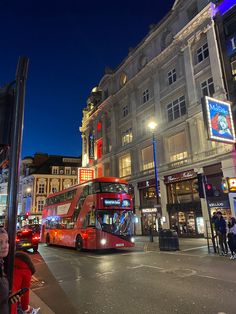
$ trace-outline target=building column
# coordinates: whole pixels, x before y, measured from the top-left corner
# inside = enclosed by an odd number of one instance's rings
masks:
[[[117,119],[118,121],[116,106],[114,105],[112,105],[111,118],[111,135],[112,151],[113,155],[116,151],[117,141]]]
[[[135,202],[134,207],[135,205],[135,213],[138,220],[138,221],[135,225],[135,235],[142,235],[141,223],[141,219],[140,202],[140,198],[139,193],[138,186],[137,182],[133,183],[132,184],[134,188]]]
[[[215,90],[215,94],[213,94],[217,97],[221,96],[222,99],[226,99],[226,92],[224,86],[223,77],[220,59],[217,43],[216,35],[215,32],[214,25],[213,23],[207,27],[207,38],[209,53],[211,69],[214,85]]]
[[[153,79],[154,97],[155,111],[155,115],[157,118],[157,119],[158,125],[162,122],[158,120],[158,117],[161,117],[162,115],[161,111],[160,98],[160,88],[159,75],[159,71],[158,73],[157,68],[154,69],[156,70],[153,75]]]
[[[195,105],[197,101],[196,89],[196,85],[194,77],[194,73],[192,56],[191,49],[191,41],[189,41],[189,42],[186,46],[182,48],[182,50],[184,54],[184,59],[185,75],[187,91],[188,99],[189,106]]]

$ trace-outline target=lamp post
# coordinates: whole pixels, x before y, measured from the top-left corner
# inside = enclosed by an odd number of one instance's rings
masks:
[[[158,186],[158,168],[157,164],[156,147],[157,141],[155,136],[155,132],[157,125],[158,124],[154,121],[151,121],[148,125],[148,126],[152,133],[152,137],[153,151],[154,167],[155,175],[155,181],[156,197],[157,205],[159,205],[158,202],[159,191]],[[160,219],[161,215],[162,214],[158,211],[157,215],[158,225],[158,230],[159,232],[162,228]]]

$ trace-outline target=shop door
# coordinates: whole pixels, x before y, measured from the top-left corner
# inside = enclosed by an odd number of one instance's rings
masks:
[[[142,216],[142,234],[145,235],[149,235],[150,233],[150,225],[152,228],[154,236],[157,232],[156,224],[157,220],[156,213],[144,213]]]

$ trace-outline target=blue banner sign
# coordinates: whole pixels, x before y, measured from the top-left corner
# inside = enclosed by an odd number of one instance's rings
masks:
[[[235,143],[235,135],[233,119],[232,120],[231,104],[223,101],[205,96],[205,118],[207,123],[209,139],[222,142],[229,143]]]

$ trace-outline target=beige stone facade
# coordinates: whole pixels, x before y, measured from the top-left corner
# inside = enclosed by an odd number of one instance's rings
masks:
[[[145,234],[147,225],[151,222],[155,224],[160,204],[161,205],[164,228],[174,227],[174,220],[178,221],[176,227],[182,235],[188,227],[188,236],[206,233],[205,223],[210,221],[208,208],[218,208],[212,203],[207,205],[206,199],[200,199],[193,186],[198,174],[202,173],[218,187],[222,176],[236,176],[235,165],[233,164],[234,150],[233,145],[209,141],[204,121],[201,98],[206,95],[227,101],[224,85],[217,43],[211,4],[203,0],[196,1],[176,1],[172,9],[160,23],[151,29],[149,33],[136,48],[132,50],[115,71],[107,69],[97,88],[92,91],[84,110],[81,130],[83,143],[82,152],[82,165],[94,167],[96,176],[115,176],[124,178],[134,187],[136,214],[140,218],[136,230],[136,234]],[[148,123],[154,119],[157,123],[156,131],[159,189],[159,196],[157,201],[154,184],[154,166],[152,148],[152,134],[148,128]],[[233,196],[222,194],[222,203],[232,205],[227,210],[234,214]],[[178,189],[184,189],[182,195],[178,194]],[[186,176],[192,176],[187,183]],[[169,176],[175,177],[171,182]],[[217,200],[221,200],[221,195]]]

